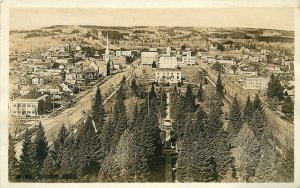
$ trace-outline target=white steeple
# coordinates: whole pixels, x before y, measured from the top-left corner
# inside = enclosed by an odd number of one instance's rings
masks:
[[[106,45],[106,49],[105,53],[108,54],[109,54],[108,43],[108,35],[107,33]]]
[[[168,45],[167,50],[167,56],[170,56],[171,54],[171,49]]]
[[[107,33],[106,47],[104,58],[105,61],[108,62],[110,58],[109,57],[108,41],[108,35]]]

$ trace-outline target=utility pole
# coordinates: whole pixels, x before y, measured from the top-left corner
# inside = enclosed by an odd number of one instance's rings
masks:
[[[70,111],[68,111],[68,129],[70,129]]]
[[[37,107],[35,105],[35,126],[36,128],[36,124],[37,112]]]
[[[53,103],[53,110],[52,110],[54,114],[54,95],[52,95]]]
[[[149,93],[151,92],[148,92],[148,116],[149,118],[150,108],[149,110],[149,105],[150,101],[149,103],[150,98],[149,100]]]
[[[80,104],[80,109],[81,117],[82,119],[82,101]]]

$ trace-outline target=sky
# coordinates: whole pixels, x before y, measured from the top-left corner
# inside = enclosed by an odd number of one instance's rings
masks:
[[[89,8],[57,8],[53,9],[47,8],[12,8],[10,11],[10,30],[29,29],[35,29],[47,26],[56,25],[90,25],[113,26],[183,26],[216,27],[236,27],[261,28],[287,30],[294,31],[294,8],[209,8],[194,8],[196,9],[184,8],[180,9],[176,8],[160,9],[162,8],[143,8],[133,9],[125,8],[121,9],[103,8],[97,8],[93,9]]]

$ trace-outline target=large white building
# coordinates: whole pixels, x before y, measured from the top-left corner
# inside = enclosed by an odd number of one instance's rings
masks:
[[[159,67],[162,68],[177,68],[178,64],[177,59],[176,57],[164,56],[165,57],[160,57],[159,62]]]
[[[26,115],[31,116],[37,116],[38,114],[38,104],[40,100],[46,100],[44,99],[48,96],[47,95],[37,96],[26,95],[18,98],[13,101],[11,101],[9,107],[9,111],[10,115],[17,116],[22,116]]]
[[[181,71],[177,69],[171,68],[160,68],[155,71],[155,82],[162,83],[177,83],[181,82]]]
[[[255,78],[245,78],[243,82],[243,85],[244,89],[262,90],[266,90],[268,86],[269,79],[267,78],[261,77],[257,77]]]
[[[153,62],[157,63],[158,61],[158,52],[156,51],[149,51],[147,52],[142,52],[141,55],[141,64],[146,66],[146,65],[150,66],[154,63]]]

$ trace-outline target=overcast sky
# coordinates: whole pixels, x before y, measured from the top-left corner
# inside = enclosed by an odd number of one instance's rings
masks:
[[[176,9],[172,8],[166,9],[159,9],[155,8],[149,9],[113,9],[109,8],[103,9],[92,9],[88,8],[80,9],[75,8],[61,9],[51,9],[16,8],[10,10],[10,30],[21,29],[34,29],[46,26],[57,25],[90,25],[113,26],[136,26],[140,25],[145,26],[189,26],[212,27],[237,27],[260,28],[278,29],[294,31],[294,8],[218,8],[210,9],[206,8],[188,9]]]

